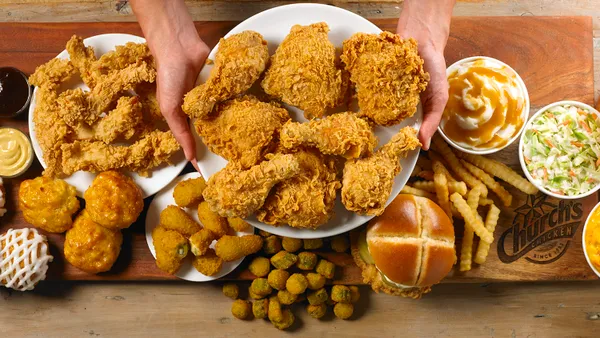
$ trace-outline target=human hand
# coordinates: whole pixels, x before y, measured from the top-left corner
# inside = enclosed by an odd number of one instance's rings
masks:
[[[175,137],[182,147],[186,158],[189,161],[196,167],[196,153],[195,142],[188,123],[188,117],[183,112],[181,108],[184,95],[193,88],[197,77],[210,51],[209,47],[202,40],[198,39],[195,44],[186,46],[181,48],[174,47],[166,48],[164,51],[156,53],[157,69],[157,97],[161,111]]]
[[[411,0],[404,3],[404,7],[398,22],[397,33],[404,38],[414,38],[418,43],[418,51],[424,62],[424,70],[430,74],[430,80],[426,89],[421,95],[421,100],[424,118],[418,136],[424,150],[428,150],[431,138],[436,132],[448,99],[448,84],[446,74],[446,66],[444,51],[449,33],[449,26],[454,0]]]

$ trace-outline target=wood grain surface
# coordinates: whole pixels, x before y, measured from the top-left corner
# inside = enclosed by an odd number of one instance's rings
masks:
[[[596,337],[600,334],[600,304],[597,297],[598,283],[587,282],[569,283],[523,283],[440,285],[430,294],[420,300],[414,300],[373,293],[366,287],[360,287],[361,298],[350,321],[344,321],[334,318],[331,309],[322,321],[310,318],[302,306],[292,306],[297,322],[287,331],[282,333],[265,320],[240,321],[231,315],[230,308],[232,301],[221,294],[220,283],[59,283],[45,282],[33,292],[19,293],[0,288],[0,332],[3,337],[45,337],[54,338],[77,337],[260,337],[265,338],[289,336],[331,338],[384,337],[500,337],[531,338]],[[249,283],[240,283],[241,288]]]
[[[550,102],[570,98],[593,104],[592,20],[587,17],[569,17],[515,18],[491,17],[487,18],[454,18],[446,55],[449,63],[467,56],[478,55],[487,55],[499,58],[514,67],[522,76],[529,89],[533,113],[536,108]],[[111,32],[140,34],[139,27],[133,23],[42,24],[6,24],[0,24],[0,36],[11,37],[0,44],[0,64],[16,66],[29,73],[38,65],[53,57],[64,48],[64,44],[72,34],[87,36]],[[572,238],[562,242],[568,249],[560,259],[551,264],[535,264],[535,250],[510,264],[504,263],[499,260],[495,244],[487,264],[466,274],[452,273],[446,282],[579,279],[593,279],[592,271],[587,267],[581,251],[581,225],[576,228]],[[157,269],[147,247],[143,232],[144,216],[130,230],[125,232],[125,244],[119,259],[110,273],[98,275],[87,275],[62,261],[62,235],[51,235],[52,253],[58,258],[52,265],[49,279],[92,280],[154,280],[173,279]],[[21,180],[38,176],[41,170],[37,162],[27,176],[6,182],[9,193],[8,207],[11,211],[1,220],[0,231],[13,227],[26,226],[20,213],[16,212],[16,193]],[[196,23],[201,36],[212,47],[223,34],[234,26],[234,22]],[[330,258],[343,268],[336,282],[349,283],[361,283],[359,272],[348,256],[328,254]],[[504,217],[496,231],[496,238],[512,226],[514,217],[511,210],[503,210]],[[518,169],[515,147],[498,153],[498,158]],[[597,200],[595,196],[583,202],[579,223]],[[27,131],[26,118],[1,124],[12,126]],[[395,20],[373,20],[384,29],[394,29]],[[528,197],[511,189],[516,198],[514,206],[522,206]],[[241,271],[232,277],[251,278],[248,272]],[[547,251],[563,249],[560,247],[547,247]]]

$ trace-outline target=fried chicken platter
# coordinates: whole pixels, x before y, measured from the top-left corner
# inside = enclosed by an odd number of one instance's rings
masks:
[[[420,145],[417,135],[421,117],[419,95],[427,86],[429,75],[423,70],[423,61],[418,54],[416,40],[402,38],[389,32],[371,33],[333,31],[326,21],[288,27],[287,34],[278,39],[252,30],[235,30],[222,39],[209,56],[210,61],[199,76],[198,85],[184,97],[183,111],[192,119],[199,147],[197,156],[200,169],[207,182],[202,196],[212,211],[223,217],[238,217],[265,231],[300,238],[317,238],[348,231],[343,226],[353,222],[359,225],[380,214],[401,189],[410,174],[400,175],[403,171],[412,171]]]
[[[84,40],[74,34],[66,44],[66,50],[57,57],[38,67],[30,77],[30,83],[36,87],[30,110],[30,129],[36,154],[45,169],[43,175],[50,178],[62,178],[75,187],[80,197],[98,172],[113,170],[129,172],[146,196],[152,195],[177,176],[185,164],[178,144],[161,114],[156,97],[156,67],[153,57],[143,39],[126,35],[123,44],[115,44],[114,37],[109,47],[99,36]]]

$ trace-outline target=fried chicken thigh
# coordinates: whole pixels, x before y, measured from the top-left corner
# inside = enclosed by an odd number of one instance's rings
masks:
[[[317,148],[322,154],[339,155],[349,159],[358,158],[370,154],[377,145],[377,139],[367,121],[359,117],[355,113],[349,112],[331,115],[319,120],[312,120],[306,123],[288,122],[283,126],[280,137],[281,144],[284,148],[293,149],[303,145]]]
[[[187,94],[184,99],[183,110],[187,115],[193,118],[206,118],[212,110],[215,104],[229,99],[241,94],[250,88],[263,72],[269,59],[267,43],[259,33],[252,31],[245,31],[220,40],[215,59],[215,63],[206,82],[196,87]]]
[[[279,136],[279,132],[284,123],[290,119],[287,110],[276,105],[262,102],[251,96],[247,96],[229,101],[217,105],[211,119],[196,119],[195,127],[202,140],[213,153],[217,154],[243,168],[249,168],[262,160],[266,152],[274,150],[275,141]]]
[[[271,64],[267,71],[261,84],[266,93],[281,100],[286,103],[304,110],[305,118],[322,117],[328,109],[334,107],[343,97],[342,72],[337,68],[336,53],[334,45],[328,39],[329,26],[323,22],[305,26],[295,25],[276,51],[271,60]]]
[[[275,225],[288,225],[293,227],[310,228],[314,229],[328,221],[332,217],[336,196],[336,190],[342,186],[337,178],[337,173],[334,161],[314,150],[301,150],[294,154],[300,164],[301,172],[296,176],[286,180],[276,185],[263,206],[257,213],[258,220],[265,223]]]
[[[209,204],[212,210],[224,217],[238,217],[245,218],[260,208],[264,203],[269,193],[275,184],[299,174],[301,170],[300,164],[294,155],[289,155],[276,154],[269,160],[254,166],[247,170],[239,170],[230,164],[209,178],[207,185],[203,193],[204,198]]]
[[[343,51],[341,58],[350,74],[350,79],[355,85],[358,96],[358,102],[361,113],[380,125],[388,126],[398,124],[404,119],[413,115],[419,102],[419,95],[426,89],[429,78],[429,74],[424,71],[422,58],[417,53],[417,42],[413,39],[403,39],[398,35],[388,32],[383,32],[378,35],[362,33],[357,33],[343,43]]]
[[[420,144],[416,137],[416,130],[410,127],[404,127],[390,141],[369,157],[361,159],[347,161],[343,170],[342,189],[342,201],[346,209],[364,215],[380,215],[384,210],[387,201],[390,196],[395,177],[399,174],[402,168],[399,162],[400,158],[406,156],[407,152],[417,148]]]

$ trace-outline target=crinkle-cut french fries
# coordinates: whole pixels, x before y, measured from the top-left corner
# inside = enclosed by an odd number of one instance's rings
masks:
[[[450,196],[450,199],[459,212],[463,217],[465,221],[465,226],[472,228],[475,233],[481,238],[487,241],[493,242],[493,237],[475,215],[467,203],[461,195],[457,193],[455,193]]]
[[[459,271],[467,271],[471,270],[472,264],[473,243],[474,237],[474,232],[472,227],[465,226],[460,256],[460,262]],[[481,193],[479,188],[482,186],[478,186],[469,191],[467,198],[467,204],[477,219],[481,222],[481,218],[477,211],[479,205],[478,201]]]
[[[504,164],[499,162],[482,156],[469,154],[457,151],[455,155],[478,167],[489,174],[499,178],[508,183],[525,193],[530,194],[535,194],[539,191],[535,186],[510,168]]]
[[[449,182],[458,182],[452,175],[446,166],[448,166],[448,165],[439,154],[432,150],[431,149],[428,153],[432,161],[437,160],[444,164],[443,170],[446,175],[448,183]]]
[[[420,172],[416,175],[416,176],[425,180],[429,181],[433,181],[433,171],[428,170],[424,170]]]
[[[467,169],[462,166],[455,154],[446,143],[440,136],[436,134],[432,139],[432,148],[440,154],[449,165],[451,170],[463,181],[471,188],[473,188],[479,185],[483,185],[483,183],[475,177],[469,173]],[[483,196],[487,198],[487,188],[481,191]]]
[[[432,165],[434,173],[434,182],[437,199],[440,206],[448,216],[451,221],[452,219],[452,213],[449,198],[448,184],[446,175],[443,169],[443,164],[437,160],[433,160]]]
[[[408,185],[405,185],[402,189],[400,193],[413,195],[427,198],[433,201],[436,201],[436,196],[432,193],[419,189],[417,189]]]
[[[448,189],[450,194],[457,192],[463,196],[464,196],[468,193],[467,187],[465,183],[461,181],[462,182],[448,182]],[[412,186],[419,189],[430,192],[435,193],[435,186],[434,182],[430,181],[417,181],[412,183]]]
[[[490,247],[493,241],[493,234],[499,219],[500,209],[493,204],[492,204],[487,214],[485,222],[485,226],[488,232],[492,234],[492,241],[487,241],[483,239],[480,240],[475,256],[474,261],[479,264],[484,264],[489,253]]]
[[[463,165],[469,172],[480,180],[491,190],[499,197],[505,206],[510,206],[513,198],[511,194],[499,183],[492,177],[482,170],[476,166],[464,160],[460,160]]]

